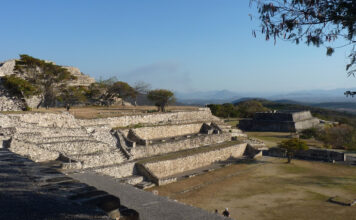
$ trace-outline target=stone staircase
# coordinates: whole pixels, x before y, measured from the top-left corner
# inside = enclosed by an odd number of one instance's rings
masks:
[[[243,133],[240,129],[234,128],[233,129],[231,125],[228,125],[224,123],[220,122],[221,123],[217,123],[218,127],[224,132],[227,133],[231,133],[231,137],[236,139],[237,138],[241,137],[246,139],[247,135]]]

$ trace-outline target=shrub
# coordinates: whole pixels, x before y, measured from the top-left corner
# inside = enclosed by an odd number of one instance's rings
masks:
[[[18,77],[14,75],[7,75],[9,76],[4,76],[2,79],[2,81],[5,87],[14,95],[18,97],[24,96],[25,97],[31,97],[31,96],[40,94],[39,88],[32,84],[26,80],[22,78]]]
[[[305,139],[314,138],[318,138],[319,135],[320,137],[320,131],[316,128],[307,128],[309,129],[305,129],[301,131],[301,133],[300,138]]]

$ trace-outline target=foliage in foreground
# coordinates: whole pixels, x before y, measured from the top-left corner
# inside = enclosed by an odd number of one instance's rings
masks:
[[[303,41],[308,45],[313,45],[318,47],[323,44],[326,45],[326,55],[332,55],[336,47],[334,43],[339,37],[343,38],[346,43],[340,47],[349,46],[351,49],[349,55],[350,61],[346,68],[350,76],[356,74],[356,68],[351,68],[356,66],[356,52],[355,48],[356,44],[356,1],[354,0],[252,0],[249,2],[256,2],[259,15],[259,19],[261,23],[261,31],[265,36],[266,40],[273,38],[276,43],[277,38],[298,44]],[[257,36],[254,30],[252,35]]]

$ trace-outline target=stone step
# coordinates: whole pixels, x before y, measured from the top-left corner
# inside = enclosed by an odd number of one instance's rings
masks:
[[[122,178],[119,180],[120,182],[132,185],[135,185],[140,183],[143,182],[144,178],[142,177],[144,176],[133,175],[129,176]]]
[[[221,129],[231,129],[232,126],[228,125],[220,125],[222,124],[218,125]]]
[[[231,129],[231,132],[234,133],[243,133],[242,130],[234,128],[235,129]]]
[[[86,141],[90,142],[92,141],[96,142],[96,140],[88,136],[65,136],[49,137],[45,137],[38,135],[36,136],[32,136],[29,140],[33,143],[40,144],[48,144],[62,142],[74,142],[79,141],[77,142]],[[17,139],[19,139],[19,136],[17,136]],[[23,139],[27,139],[28,141],[28,137]]]
[[[75,155],[69,155],[69,157],[77,161],[83,162],[82,163],[82,168],[93,168],[97,167],[110,165],[117,164],[124,162],[126,159],[122,153],[122,152],[116,149],[115,151],[108,152],[104,153],[100,153],[91,155],[79,155],[81,154]]]
[[[38,144],[38,147],[51,151],[56,151],[61,153],[69,157],[71,157],[71,155],[79,155],[96,154],[108,152],[109,152],[114,149],[113,148],[104,143],[103,143],[96,141],[91,141],[84,140],[80,141],[72,141],[60,142],[62,141],[57,142]]]
[[[139,183],[134,186],[140,189],[146,189],[154,187],[155,185],[154,183],[145,181],[143,181]]]
[[[86,129],[80,128],[70,128],[50,127],[43,127],[33,126],[29,126],[27,127],[16,127],[16,130],[18,134],[33,132],[37,132],[41,133],[42,136],[47,137],[69,136],[88,136]]]
[[[135,162],[127,161],[129,162],[124,162],[120,164],[115,164],[103,166],[94,167],[88,170],[91,171],[115,178],[123,178],[128,176],[135,175]]]

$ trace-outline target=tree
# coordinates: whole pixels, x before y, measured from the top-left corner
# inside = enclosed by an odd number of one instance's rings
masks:
[[[109,87],[107,91],[106,97],[107,98],[105,99],[109,101],[110,105],[115,98],[120,98],[125,99],[129,97],[132,98],[136,98],[137,93],[135,89],[125,82],[119,81],[118,81],[109,86]]]
[[[160,111],[165,112],[165,108],[168,104],[176,102],[175,101],[174,93],[168,90],[162,89],[158,89],[156,90],[152,90],[148,92],[147,98],[154,102]]]
[[[301,140],[297,138],[293,138],[281,142],[278,147],[287,150],[288,163],[291,163],[292,158],[295,152],[301,150],[307,150],[308,148],[308,147],[305,141]]]
[[[56,89],[58,90],[60,89],[59,85],[64,83],[66,81],[76,79],[68,70],[51,62],[49,62],[32,57],[28,55],[22,54],[20,56],[20,60],[16,60],[15,66],[14,70],[23,76],[24,79],[33,85],[39,88],[40,91],[43,96],[43,101],[46,106],[53,106],[56,98]]]
[[[40,93],[39,88],[33,85],[26,80],[21,78],[14,75],[9,75],[2,77],[2,81],[4,86],[14,95],[20,98],[25,97],[27,98],[32,96],[37,95]]]
[[[262,103],[256,100],[251,100],[243,102],[242,102],[237,105],[237,108],[240,114],[240,117],[253,117],[253,115],[257,112],[262,112],[269,111],[269,109],[265,107],[264,107]]]
[[[61,93],[57,98],[60,102],[62,102],[66,105],[70,105],[70,106],[78,104],[85,104],[88,100],[89,89],[83,86],[71,86],[64,88]]]
[[[135,81],[133,88],[138,92],[136,93],[146,94],[150,91],[151,85],[142,81],[138,81],[136,83]]]
[[[355,128],[349,125],[343,124],[335,126],[329,127],[328,127],[323,130],[320,135],[319,140],[323,141],[326,146],[329,146],[333,148],[342,149],[347,149],[349,150],[356,149],[356,132]]]
[[[214,115],[218,117],[228,118],[231,117],[238,117],[239,115],[239,113],[237,109],[233,104],[229,103],[226,103],[221,105],[219,104],[210,104],[206,106],[209,107],[213,115]]]
[[[304,41],[307,45],[311,44],[315,46],[326,45],[326,54],[331,56],[336,48],[330,44],[340,37],[348,42],[340,47],[348,46],[352,47],[349,55],[350,61],[345,70],[348,71],[348,75],[355,75],[356,71],[356,38],[356,0],[250,0],[250,3],[256,3],[258,10],[261,23],[261,31],[265,36],[267,41],[272,37],[276,43],[277,38],[293,42],[297,44]],[[256,31],[253,31],[253,35],[256,36]]]

